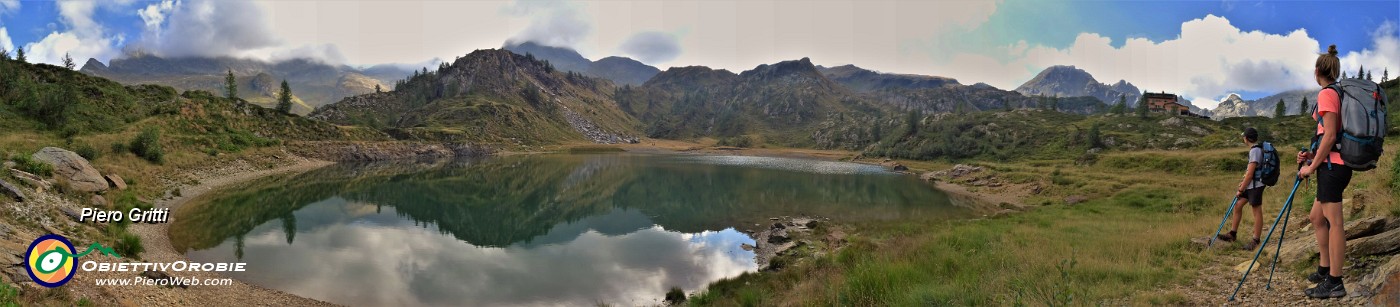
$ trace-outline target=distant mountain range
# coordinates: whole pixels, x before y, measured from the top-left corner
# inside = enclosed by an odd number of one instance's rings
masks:
[[[330,65],[307,59],[296,59],[277,62],[221,57],[164,58],[146,54],[133,54],[120,58],[112,59],[108,65],[91,58],[81,67],[81,72],[128,84],[154,84],[171,86],[181,90],[205,90],[217,94],[223,94],[226,73],[231,70],[238,80],[241,98],[268,108],[275,104],[275,92],[281,81],[287,80],[298,101],[293,109],[293,113],[304,114],[321,105],[332,103],[346,97],[374,92],[376,85],[386,91],[390,89],[390,84],[411,74],[414,70],[385,65],[378,66],[363,70],[343,65]]]
[[[1262,116],[1273,117],[1277,104],[1281,99],[1285,103],[1286,115],[1294,115],[1303,113],[1308,110],[1299,110],[1301,101],[1305,99],[1309,100],[1309,110],[1315,103],[1318,90],[1300,89],[1287,91],[1253,100],[1244,100],[1236,94],[1231,94],[1212,110],[1212,119],[1220,119],[1232,117]]]
[[[588,60],[572,49],[547,46],[532,42],[508,43],[502,48],[518,54],[527,55],[538,59],[547,61],[556,68],[610,80],[620,85],[641,85],[661,71],[657,68],[626,57],[612,56],[593,61]]]
[[[1031,79],[1016,88],[1015,91],[1029,96],[1041,95],[1059,97],[1069,97],[1088,96],[1096,98],[1108,105],[1115,105],[1119,103],[1120,97],[1124,98],[1129,107],[1134,107],[1142,92],[1139,88],[1124,80],[1120,80],[1112,85],[1101,83],[1084,70],[1071,66],[1053,66],[1044,70]]]
[[[575,140],[585,140],[601,143],[633,142],[638,134],[636,120],[621,111],[610,97],[616,88],[611,82],[559,69],[560,65],[498,49],[475,51],[435,71],[414,74],[393,91],[349,97],[337,103],[318,108],[308,117],[345,125],[359,125],[377,128],[401,139],[484,142],[526,145],[558,143]]]

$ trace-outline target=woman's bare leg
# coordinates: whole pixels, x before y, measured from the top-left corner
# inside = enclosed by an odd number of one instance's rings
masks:
[[[1330,275],[1341,277],[1342,271],[1345,261],[1345,237],[1343,216],[1341,203],[1322,203],[1323,211],[1329,224],[1329,232],[1327,254],[1330,259]]]
[[[1319,253],[1319,266],[1326,267],[1330,267],[1331,261],[1328,241],[1329,237],[1329,228],[1328,222],[1323,213],[1323,206],[1321,202],[1315,201],[1310,212],[1310,220],[1315,231],[1315,235],[1317,242],[1317,249]]]

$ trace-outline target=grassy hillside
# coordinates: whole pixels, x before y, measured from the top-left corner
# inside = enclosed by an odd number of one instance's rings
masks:
[[[0,118],[0,154],[7,158],[14,156],[28,156],[42,147],[55,146],[91,155],[90,159],[102,172],[115,171],[134,181],[152,183],[135,185],[143,193],[158,193],[157,175],[188,167],[207,165],[209,157],[278,145],[286,141],[319,140],[385,140],[388,136],[369,129],[344,127],[284,114],[239,100],[226,99],[204,91],[192,91],[179,94],[171,87],[150,85],[125,86],[109,80],[46,64],[29,64],[6,60],[0,62]],[[159,159],[138,157],[132,154],[130,146],[137,135],[147,131],[160,136],[154,141],[164,154]]]
[[[614,89],[610,81],[557,70],[548,63],[502,50],[478,50],[436,70],[416,74],[396,85],[394,91],[352,97],[314,111],[310,117],[342,124],[360,125],[384,130],[398,138],[487,142],[511,144],[549,144],[587,140],[598,141],[602,137],[629,137],[637,134],[638,121],[620,110],[610,96]]]
[[[1101,151],[1212,149],[1243,146],[1239,133],[1247,126],[1261,130],[1261,138],[1289,149],[1305,145],[1312,135],[1306,126],[1309,119],[1299,116],[1288,117],[1281,120],[1260,117],[1248,118],[1234,118],[1221,122],[1192,117],[1172,116],[1156,113],[1144,117],[1112,114],[1081,115],[1034,109],[1012,111],[924,114],[909,112],[888,130],[879,142],[866,151],[864,155],[923,160],[996,160],[1060,159],[1078,159],[1080,163],[1092,162]]]

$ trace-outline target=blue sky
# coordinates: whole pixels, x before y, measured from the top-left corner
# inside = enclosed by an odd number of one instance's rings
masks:
[[[1207,108],[1231,92],[1249,98],[1310,86],[1311,60],[1329,44],[1338,44],[1346,66],[1400,67],[1400,1],[839,1],[565,1],[334,1],[249,2],[193,0],[169,1],[122,0],[94,2],[0,0],[0,47],[26,46],[35,61],[54,63],[66,52],[81,62],[90,56],[104,62],[134,49],[165,56],[233,56],[273,60],[305,56],[341,64],[424,63],[456,57],[480,48],[496,48],[508,40],[530,40],[578,50],[592,60],[612,55],[630,56],[659,67],[702,65],[741,71],[760,64],[809,57],[819,65],[854,64],[879,71],[947,76],[967,84],[982,82],[1010,90],[1050,65],[1076,65],[1107,84],[1123,78],[1147,90],[1176,92]]]

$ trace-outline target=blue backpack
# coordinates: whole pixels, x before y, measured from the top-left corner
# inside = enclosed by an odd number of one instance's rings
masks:
[[[1279,171],[1280,163],[1277,152],[1274,146],[1268,142],[1262,142],[1253,146],[1256,148],[1261,148],[1263,161],[1256,168],[1254,174],[1254,178],[1267,186],[1273,186],[1277,184],[1279,177]]]

